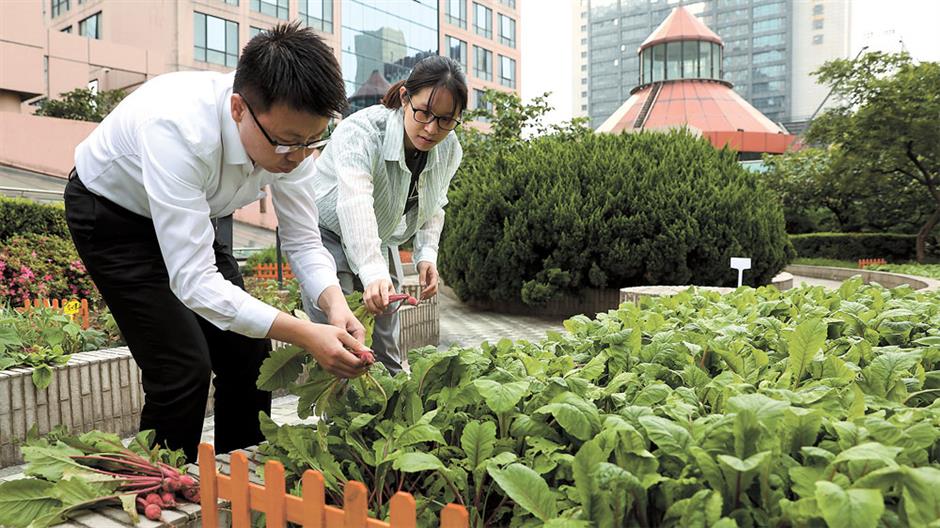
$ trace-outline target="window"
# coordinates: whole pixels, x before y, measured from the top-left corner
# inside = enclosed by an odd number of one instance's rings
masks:
[[[588,79],[586,78],[582,78],[581,80],[581,84],[584,85],[586,85],[588,81]]]
[[[484,48],[478,46],[474,46],[475,55],[474,60],[474,75],[479,78],[484,80],[491,81],[493,78],[492,52]]]
[[[785,18],[774,18],[772,19],[762,20],[753,23],[753,32],[756,33],[767,31],[783,29],[785,26]]]
[[[587,26],[585,25],[581,25],[580,30],[582,32],[586,32],[587,28]]]
[[[259,34],[265,31],[265,29],[252,26],[250,26],[249,29],[249,39],[253,38]]]
[[[225,3],[229,5],[235,6],[239,6],[239,0],[224,0]],[[81,4],[81,2],[83,0],[79,0]]]
[[[299,17],[303,24],[314,29],[328,33],[333,33],[333,4],[332,0],[299,0]]]
[[[238,52],[238,23],[198,12],[194,12],[194,60],[232,67],[237,66]]]
[[[516,21],[509,17],[501,14],[499,15],[500,27],[500,43],[507,46],[514,48],[516,47]]]
[[[581,93],[581,97],[584,98],[586,98],[588,96],[588,92],[586,91],[582,91]]]
[[[813,29],[816,30],[822,30],[824,26],[824,21],[822,18],[818,18],[813,20]]]
[[[683,69],[682,78],[698,78],[699,76],[698,66],[699,46],[699,42],[693,41],[681,41],[682,53],[682,59]]]
[[[816,15],[822,15],[824,11],[824,5],[822,4],[817,4],[813,6],[813,14]]]
[[[80,21],[78,25],[78,32],[80,36],[96,39],[101,39],[101,11]]]
[[[70,25],[60,29],[60,32],[67,33],[72,33],[72,26]]]
[[[516,1],[514,0],[499,0],[499,4],[505,5],[512,9],[516,9]]]
[[[467,62],[468,46],[466,42],[448,35],[446,41],[448,56],[461,64],[465,71],[467,70]]]
[[[70,0],[51,0],[51,16],[54,18],[60,14],[70,9]]]
[[[581,45],[587,45],[587,38],[582,38],[581,41]]]
[[[814,35],[813,37],[813,41],[812,41],[814,45],[822,44],[823,42],[823,35]]]
[[[671,42],[666,44],[666,67],[667,65],[666,79],[669,80],[679,79],[681,76],[681,42]]]
[[[270,16],[282,19],[288,19],[288,0],[251,0],[251,10]]]
[[[754,48],[773,46],[780,46],[784,44],[785,35],[782,32],[777,34],[767,35],[753,38],[753,45]]]
[[[492,38],[492,10],[489,8],[477,3],[474,3],[474,27],[476,34],[480,35],[487,38]]]
[[[752,71],[752,76],[755,81],[760,81],[775,77],[782,77],[785,73],[785,66],[778,64],[778,65],[755,67]]]
[[[653,83],[664,80],[665,64],[665,44],[658,45],[652,47],[652,75],[651,77]]]
[[[586,64],[582,64],[581,67],[581,71],[587,71],[587,66]]]
[[[516,88],[516,61],[508,57],[500,55],[500,85],[512,88]]]
[[[782,50],[770,50],[772,51],[767,51],[753,54],[752,59],[753,64],[759,64],[764,63],[784,60],[784,54]]]
[[[753,12],[753,17],[757,18],[765,16],[778,15],[783,14],[784,10],[784,3],[774,3],[772,4],[767,4],[754,7]]]
[[[465,29],[467,26],[467,7],[466,0],[447,0],[447,4],[446,21],[451,24]]]
[[[587,110],[587,106],[588,105],[584,104],[580,106],[582,111],[586,111]]]
[[[485,109],[492,113],[494,109],[493,102],[484,101],[484,97],[485,93],[484,90],[474,89],[474,99],[475,109]],[[485,117],[481,117],[476,119],[477,121],[486,122],[490,120]]]

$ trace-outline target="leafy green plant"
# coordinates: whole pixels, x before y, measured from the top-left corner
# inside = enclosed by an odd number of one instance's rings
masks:
[[[873,265],[865,268],[868,269],[909,275],[920,276],[937,279],[940,279],[940,264],[920,264],[912,263],[910,264],[895,264]]]
[[[567,333],[552,333],[541,343],[503,341],[439,351],[431,347],[410,351],[411,373],[391,377],[378,365],[369,372],[377,384],[356,379],[321,401],[331,379],[311,376],[298,403],[298,413],[326,415],[315,425],[277,425],[262,414],[263,453],[284,463],[292,486],[308,468],[323,472],[331,499],[340,502],[344,482],[355,479],[368,484],[373,515],[386,516],[388,501],[396,491],[409,491],[416,497],[420,525],[432,525],[441,506],[453,501],[468,506],[474,526],[824,526],[928,526],[940,515],[940,466],[940,293],[918,293],[906,287],[889,290],[854,278],[835,291],[807,287],[782,293],[772,288],[742,288],[726,296],[694,290],[636,305],[628,304],[592,319],[580,315],[565,322]],[[300,369],[264,381],[273,387],[294,384]]]
[[[283,281],[284,289],[278,288],[278,281],[275,279],[262,279],[249,276],[244,277],[246,291],[255,297],[287,313],[294,313],[294,311],[302,308],[299,280],[294,279],[286,279]]]
[[[519,301],[536,306],[564,293],[576,295],[583,290],[654,284],[734,285],[737,276],[727,267],[730,256],[750,256],[755,267],[745,276],[750,285],[767,284],[795,255],[785,232],[782,208],[757,177],[741,168],[732,150],[716,150],[708,141],[684,131],[612,135],[585,133],[574,138],[558,135],[541,136],[487,153],[487,157],[461,166],[457,182],[449,193],[448,219],[441,239],[440,274],[462,300],[490,302]]]
[[[4,242],[13,236],[18,235],[35,234],[70,238],[65,218],[63,205],[59,204],[42,204],[27,199],[0,197],[0,242]]]
[[[83,330],[79,323],[61,311],[49,308],[35,308],[23,311],[12,308],[0,306],[0,370],[16,367],[32,367],[32,383],[40,390],[45,389],[52,381],[54,367],[66,364],[71,354],[115,346],[122,343],[116,327],[106,326],[114,323],[109,313],[96,318],[96,325]]]
[[[60,94],[61,99],[48,99],[42,102],[37,110],[35,115],[95,122],[101,122],[120,102],[126,96],[127,92],[123,90],[96,91],[86,88],[79,88]]]
[[[38,437],[34,428],[22,449],[27,465],[24,478],[0,483],[0,526],[42,528],[63,522],[78,511],[110,503],[121,504],[133,525],[139,521],[138,510],[152,520],[158,520],[163,507],[175,507],[177,499],[199,502],[199,483],[179,470],[186,461],[182,451],[170,451],[154,445],[154,431],[142,431],[125,447],[120,438],[112,434],[94,430],[76,437],[60,427],[43,437]]]

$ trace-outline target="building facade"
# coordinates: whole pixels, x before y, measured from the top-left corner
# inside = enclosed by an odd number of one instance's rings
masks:
[[[471,105],[477,106],[481,91],[489,88],[520,93],[521,55],[519,45],[520,19],[519,0],[177,0],[171,2],[154,0],[43,0],[43,18],[48,29],[150,50],[161,50],[164,71],[195,70],[227,71],[236,66],[240,50],[250,38],[280,22],[297,19],[320,34],[335,51],[342,68],[353,111],[378,102],[383,89],[406,77],[417,60],[430,54],[444,54],[463,64],[470,86]],[[95,79],[100,89],[134,87],[134,81],[112,70]]]
[[[600,126],[629,96],[630,90],[639,83],[640,65],[636,52],[640,44],[668,15],[674,7],[681,5],[720,35],[725,43],[721,78],[732,83],[736,92],[769,118],[793,128],[799,128],[824,98],[828,90],[816,84],[810,73],[828,60],[849,57],[849,0],[585,0],[589,3],[583,10],[584,42],[587,49],[580,52],[582,63],[576,63],[576,74],[581,86],[575,99],[586,93],[586,103],[574,101],[575,108],[583,108],[594,127]]]

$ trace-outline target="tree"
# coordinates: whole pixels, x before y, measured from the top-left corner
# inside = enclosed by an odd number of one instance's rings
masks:
[[[829,148],[806,147],[779,155],[765,155],[763,160],[768,170],[761,176],[764,181],[780,198],[784,208],[788,232],[792,234],[823,231],[858,232],[880,231],[909,233],[919,228],[934,209],[929,203],[925,203],[923,189],[905,175],[891,175],[880,178],[867,178],[846,160],[842,150],[833,146]]]
[[[920,185],[933,211],[919,230],[917,238],[917,260],[922,263],[926,255],[926,240],[940,220],[940,88],[940,62],[915,63],[907,53],[887,54],[878,52],[866,54],[855,60],[840,59],[828,62],[815,73],[822,83],[830,86],[834,95],[841,99],[841,104],[828,110],[812,123],[807,136],[808,141],[829,143],[839,150],[842,160],[870,181],[883,183],[890,177],[903,177]]]
[[[115,90],[95,92],[86,88],[80,88],[61,94],[61,99],[48,99],[42,102],[35,115],[95,122],[101,122],[127,94],[124,90]]]

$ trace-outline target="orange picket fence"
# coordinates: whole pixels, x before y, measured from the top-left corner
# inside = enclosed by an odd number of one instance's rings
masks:
[[[254,267],[255,276],[264,279],[277,279],[277,268],[276,264],[259,264]],[[284,263],[282,266],[282,277],[286,280],[295,278],[288,263]]]
[[[863,270],[866,266],[875,265],[880,265],[887,264],[887,261],[883,258],[873,258],[869,259],[858,259],[858,268]]]
[[[368,517],[368,489],[362,482],[350,481],[345,486],[343,508],[326,505],[324,477],[318,471],[309,470],[302,476],[302,498],[286,493],[284,468],[281,463],[273,460],[266,462],[264,469],[264,486],[250,482],[248,460],[244,452],[234,452],[231,456],[231,474],[227,476],[217,473],[214,447],[204,442],[199,447],[199,468],[202,515],[202,527],[220,527],[218,498],[231,501],[232,528],[251,528],[251,511],[264,512],[267,528],[284,528],[289,521],[307,528],[416,528],[416,502],[412,495],[402,492],[395,494],[390,501],[390,523]],[[469,514],[464,507],[456,504],[449,504],[441,512],[440,528],[469,528]]]
[[[22,310],[26,310],[33,308],[45,307],[65,311],[68,315],[77,316],[81,323],[82,329],[87,329],[90,325],[90,319],[89,304],[87,299],[54,299],[36,298],[38,299],[27,300]]]

